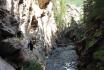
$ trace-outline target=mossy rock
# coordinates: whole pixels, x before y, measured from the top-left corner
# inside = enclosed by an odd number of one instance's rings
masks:
[[[43,70],[42,65],[40,64],[35,60],[31,60],[29,61],[25,63],[24,62],[23,69],[24,70]]]
[[[99,61],[104,62],[104,50],[98,50],[100,51],[96,51],[93,55],[93,58],[97,60],[101,60]]]

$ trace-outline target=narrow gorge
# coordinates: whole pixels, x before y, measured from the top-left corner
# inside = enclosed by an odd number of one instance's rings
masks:
[[[104,1],[102,0],[52,0],[0,0],[0,70],[104,70],[104,16],[103,18],[104,12]]]

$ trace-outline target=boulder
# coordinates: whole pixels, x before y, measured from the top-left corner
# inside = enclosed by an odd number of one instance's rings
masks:
[[[15,70],[15,68],[8,63],[0,57],[0,70]]]

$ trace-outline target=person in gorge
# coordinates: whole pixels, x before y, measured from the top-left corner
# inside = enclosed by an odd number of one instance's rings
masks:
[[[30,42],[28,43],[28,47],[32,52],[33,50],[33,43],[31,39]]]

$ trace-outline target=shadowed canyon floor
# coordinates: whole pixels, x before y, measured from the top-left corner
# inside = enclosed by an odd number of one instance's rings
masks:
[[[74,48],[75,48],[75,46],[71,41],[70,43],[63,47],[57,47],[54,51],[53,49],[52,55],[48,55],[50,56],[46,59],[46,70],[77,70],[77,61],[78,57]]]

